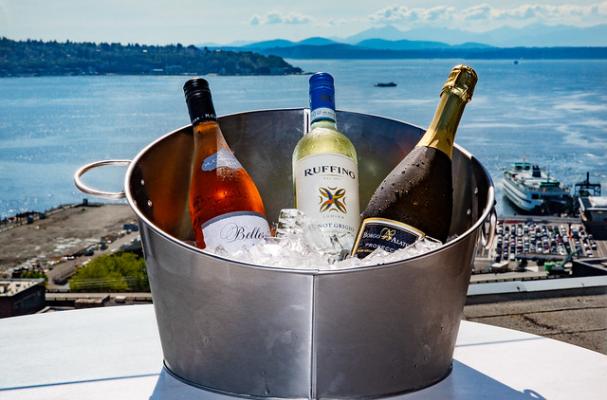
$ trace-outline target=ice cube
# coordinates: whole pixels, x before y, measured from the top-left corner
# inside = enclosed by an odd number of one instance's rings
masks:
[[[344,258],[352,248],[354,236],[346,233],[340,234],[328,233],[319,226],[318,222],[308,217],[301,211],[297,209],[282,209],[279,214],[279,219],[277,227],[277,237],[290,239],[290,248],[297,247],[300,255],[312,256],[323,264],[331,264]]]
[[[363,259],[359,259],[356,257],[348,257],[342,261],[341,261],[329,266],[329,269],[344,269],[365,266],[381,265],[389,263],[402,261],[428,252],[437,248],[442,245],[442,242],[429,237],[425,237],[402,249],[397,250],[393,252],[389,252],[381,248],[376,249],[373,252]]]
[[[282,209],[279,214],[279,217],[276,232],[276,237],[289,237],[294,235],[298,235],[303,233],[305,221],[304,220],[305,216],[303,212],[297,209]]]
[[[261,240],[252,246],[244,248],[230,254],[221,246],[210,250],[217,254],[251,264],[290,268],[321,270],[342,269],[383,264],[400,261],[431,251],[443,243],[428,237],[419,240],[405,248],[392,252],[388,252],[382,249],[378,249],[363,259],[349,256],[354,240],[353,234],[329,234],[321,229],[318,223],[306,216],[298,209],[284,209],[280,211],[276,237],[268,237]]]

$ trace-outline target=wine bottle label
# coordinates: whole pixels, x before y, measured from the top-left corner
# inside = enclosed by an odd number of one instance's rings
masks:
[[[220,245],[229,252],[233,252],[252,245],[265,237],[270,236],[269,226],[267,220],[262,216],[256,213],[248,211],[242,211],[228,213],[215,217],[207,221],[201,226],[205,243],[207,249],[212,250]]]
[[[342,154],[332,153],[325,153],[307,156],[295,162],[294,172],[295,176],[296,206],[319,225],[323,230],[329,233],[349,233],[354,236],[358,228],[360,221],[358,178],[358,168],[354,160]]]
[[[320,107],[315,109],[311,110],[310,115],[310,121],[313,122],[317,121],[324,120],[336,121],[336,113],[334,109],[324,107]]]
[[[217,152],[209,156],[204,159],[201,167],[202,171],[211,171],[216,169],[220,167],[224,167],[234,169],[238,169],[243,167],[235,157],[231,151],[225,148],[220,148]]]
[[[423,232],[409,225],[388,219],[378,218],[365,218],[362,223],[354,246],[352,251],[352,255],[362,259],[380,247],[386,251],[391,252],[404,248],[422,238],[426,236]]]

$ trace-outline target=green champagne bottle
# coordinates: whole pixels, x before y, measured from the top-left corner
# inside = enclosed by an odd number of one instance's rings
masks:
[[[458,65],[453,68],[441,92],[440,100],[433,119],[425,133],[412,151],[392,170],[375,191],[367,207],[362,214],[363,220],[352,253],[362,259],[379,247],[387,251],[393,251],[403,248],[421,238],[427,236],[445,242],[449,233],[453,201],[452,172],[451,160],[455,134],[466,104],[471,99],[478,75],[470,66]]]

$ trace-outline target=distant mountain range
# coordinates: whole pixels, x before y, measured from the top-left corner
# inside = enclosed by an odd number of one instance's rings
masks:
[[[518,58],[605,58],[605,46],[607,46],[607,25],[599,25],[583,28],[563,25],[551,26],[537,24],[519,28],[504,27],[489,31],[479,33],[447,28],[418,28],[406,31],[401,31],[393,26],[375,27],[345,38],[335,38],[313,37],[298,41],[279,39],[250,43],[239,42],[224,46],[208,45],[210,47],[236,51],[251,51],[291,58],[390,58],[427,57]],[[523,49],[513,50],[522,47],[541,47],[533,51]]]
[[[273,56],[289,59],[434,59],[438,58],[449,59],[506,59],[510,60],[529,59],[607,59],[607,47],[541,47],[536,48],[526,47],[507,48],[489,47],[465,47],[427,48],[399,50],[391,50],[368,48],[344,44],[336,44],[332,45],[297,45],[284,47],[251,49],[247,48],[242,50],[249,52],[253,51],[264,55]]]
[[[283,39],[278,39],[245,44],[239,47],[245,47],[251,49],[259,49],[274,48],[291,47],[297,45],[303,45],[318,46],[327,45],[338,44],[338,42],[330,39],[319,37],[311,37],[301,41],[295,42]]]
[[[371,38],[362,40],[355,43],[346,43],[322,37],[312,37],[307,39],[295,42],[283,39],[278,39],[251,43],[239,46],[218,46],[227,49],[236,49],[259,50],[283,48],[287,48],[299,46],[333,46],[356,47],[370,49],[395,50],[441,49],[448,48],[490,48],[491,46],[481,43],[469,42],[457,45],[450,45],[444,42],[400,39],[401,40],[390,40],[378,38]]]
[[[345,39],[347,43],[352,43],[369,38],[378,37],[394,40],[400,39],[442,41],[451,44],[469,42],[479,42],[498,47],[566,47],[607,46],[607,24],[598,25],[589,27],[578,27],[562,25],[552,26],[540,24],[535,24],[520,28],[504,27],[484,32],[471,32],[458,29],[440,28],[418,28],[406,31],[401,31],[391,26],[371,29]]]
[[[313,37],[298,41],[292,41],[284,39],[277,39],[257,42],[240,45],[201,45],[198,47],[207,47],[218,49],[236,51],[255,51],[265,53],[273,53],[280,49],[327,47],[327,46],[341,49],[343,50],[348,49],[354,52],[358,50],[368,49],[383,50],[414,50],[437,49],[458,49],[481,48],[491,48],[492,46],[481,43],[473,42],[467,42],[462,44],[452,45],[438,41],[408,40],[407,39],[391,40],[379,38],[373,38],[365,39],[353,44],[321,37]]]

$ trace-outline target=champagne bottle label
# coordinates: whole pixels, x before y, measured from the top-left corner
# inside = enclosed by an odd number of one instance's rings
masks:
[[[265,237],[270,236],[269,226],[265,218],[257,213],[246,211],[228,213],[215,217],[207,221],[201,226],[203,233],[205,243],[207,249],[212,250],[219,246],[223,247],[229,252],[234,252],[244,247],[250,246],[254,244]]]
[[[426,236],[423,232],[409,225],[388,219],[378,218],[368,218],[363,220],[354,246],[351,254],[359,258],[364,258],[378,248],[381,248],[388,252],[392,252],[404,248]]]
[[[204,159],[201,167],[202,171],[211,171],[216,169],[220,167],[224,167],[234,169],[239,169],[243,167],[235,157],[232,152],[224,148],[220,148],[217,152],[209,156]]]
[[[317,223],[323,230],[329,233],[349,233],[355,236],[360,220],[359,214],[358,181],[358,169],[355,161],[345,155],[334,153],[322,153],[324,154],[311,155],[296,161],[294,170],[295,176],[296,203],[298,208]]]

